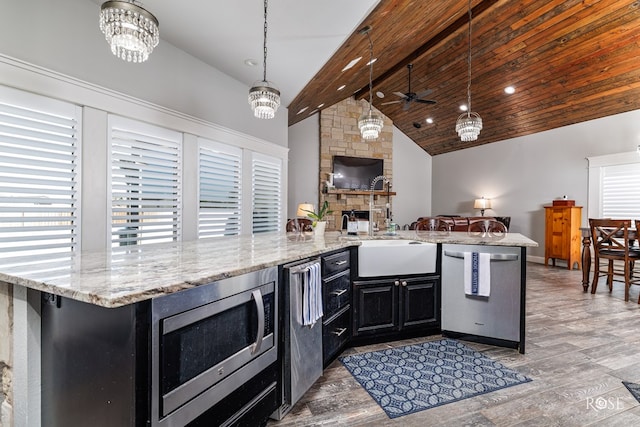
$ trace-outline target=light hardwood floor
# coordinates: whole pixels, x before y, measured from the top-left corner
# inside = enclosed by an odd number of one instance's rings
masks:
[[[606,283],[600,282],[596,296],[582,291],[581,272],[529,263],[527,267],[526,354],[522,355],[513,350],[466,342],[470,346],[530,377],[534,381],[391,420],[337,360],[328,367],[322,376],[282,421],[269,421],[269,427],[310,426],[544,426],[640,426],[640,405],[622,384],[622,380],[640,383],[640,307],[637,303],[640,286],[632,286],[630,302],[624,302],[624,284],[614,283],[614,293],[609,294]],[[344,354],[369,351],[441,338],[434,336],[422,338],[347,349]]]

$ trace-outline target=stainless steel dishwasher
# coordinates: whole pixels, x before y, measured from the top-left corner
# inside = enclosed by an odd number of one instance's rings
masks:
[[[500,345],[517,348],[524,354],[525,284],[525,248],[501,246],[473,245],[443,244],[442,269],[442,313],[441,318],[443,335],[474,339]],[[464,252],[490,253],[490,296],[484,297],[465,294],[464,285]]]
[[[290,264],[283,266],[284,287],[285,299],[283,318],[283,361],[282,384],[282,406],[272,414],[272,418],[280,420],[288,413],[295,404],[323,373],[322,319],[318,320],[313,326],[304,326],[301,321],[302,287],[303,274],[308,271],[311,265],[317,265],[320,269],[320,259],[313,259]],[[323,295],[317,295],[320,299]]]

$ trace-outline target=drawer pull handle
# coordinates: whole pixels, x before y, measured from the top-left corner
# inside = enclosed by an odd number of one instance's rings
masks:
[[[347,262],[346,260],[343,260],[335,262],[335,265],[340,266],[346,264]]]
[[[336,290],[331,292],[330,294],[333,296],[339,296],[347,292],[347,289],[339,289],[341,290]]]
[[[338,328],[335,330],[331,332],[337,336],[340,336],[346,332],[347,328]]]

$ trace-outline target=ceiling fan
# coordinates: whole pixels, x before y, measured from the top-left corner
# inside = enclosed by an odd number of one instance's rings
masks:
[[[437,102],[434,100],[426,100],[422,98],[428,95],[433,92],[431,89],[427,89],[421,92],[417,93],[411,91],[411,71],[413,67],[411,63],[407,65],[408,71],[408,90],[406,93],[396,92],[393,93],[403,99],[402,100],[392,101],[383,103],[380,105],[387,105],[404,102],[403,109],[406,112],[410,107],[411,103],[414,102],[432,105]]]

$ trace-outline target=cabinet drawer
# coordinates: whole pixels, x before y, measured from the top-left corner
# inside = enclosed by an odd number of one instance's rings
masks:
[[[350,317],[350,305],[347,305],[334,316],[323,323],[323,358],[325,362],[339,352],[346,343],[351,338]]]
[[[340,252],[326,256],[322,258],[322,276],[327,277],[339,272],[350,268],[350,250]]]
[[[336,313],[343,307],[349,303],[351,296],[350,269],[323,280],[323,299],[324,317],[328,319]]]

